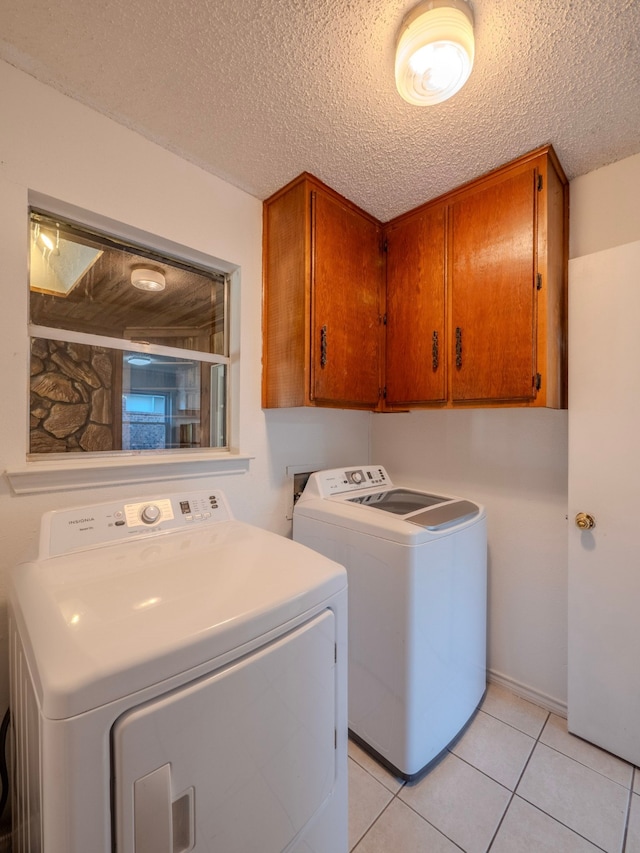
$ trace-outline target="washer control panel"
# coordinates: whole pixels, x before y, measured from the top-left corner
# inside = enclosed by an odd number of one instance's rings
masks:
[[[345,469],[336,469],[318,472],[312,475],[310,479],[315,481],[314,485],[317,489],[319,494],[323,497],[375,487],[391,487],[392,483],[385,469],[380,466],[365,466]]]
[[[233,518],[224,494],[216,490],[162,495],[146,499],[98,504],[66,510],[50,511],[43,515],[40,534],[40,559],[127,540],[134,539],[227,521]]]

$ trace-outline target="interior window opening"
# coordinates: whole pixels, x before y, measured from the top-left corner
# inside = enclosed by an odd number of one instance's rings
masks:
[[[228,448],[228,276],[219,271],[203,269],[117,241],[39,211],[31,211],[30,290],[31,381],[29,450],[31,454],[171,451],[205,447]]]

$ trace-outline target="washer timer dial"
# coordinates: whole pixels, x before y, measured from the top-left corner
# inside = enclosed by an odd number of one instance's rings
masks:
[[[161,510],[157,505],[153,504],[145,505],[139,515],[144,524],[154,524],[161,516]]]
[[[128,529],[144,526],[157,526],[164,522],[174,520],[174,515],[170,499],[160,498],[155,500],[124,505],[124,513]]]

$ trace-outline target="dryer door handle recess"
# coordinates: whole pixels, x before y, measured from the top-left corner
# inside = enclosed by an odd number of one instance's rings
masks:
[[[135,853],[185,853],[193,848],[194,806],[193,787],[173,803],[171,793],[171,765],[168,763],[136,780],[134,784],[134,805]]]

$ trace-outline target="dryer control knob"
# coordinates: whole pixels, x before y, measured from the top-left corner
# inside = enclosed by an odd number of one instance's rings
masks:
[[[146,524],[152,524],[156,522],[161,516],[161,512],[158,506],[152,504],[144,507],[142,511],[140,516],[142,521]]]

